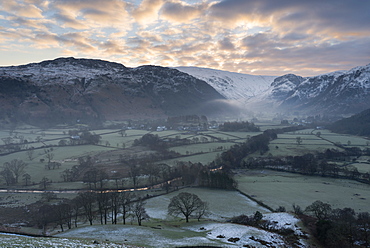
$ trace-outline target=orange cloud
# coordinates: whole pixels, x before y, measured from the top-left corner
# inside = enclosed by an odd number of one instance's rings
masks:
[[[164,3],[164,0],[143,0],[139,6],[132,11],[132,15],[135,19],[137,21],[142,24],[151,23],[158,19],[158,13],[160,9]]]
[[[15,15],[28,18],[41,18],[43,17],[42,12],[42,10],[33,4],[31,3],[26,3],[11,1],[2,1],[1,6],[4,10],[12,13]]]
[[[74,20],[78,23],[84,23],[82,24],[89,28],[114,27],[118,27],[122,29],[127,29],[130,27],[131,23],[127,9],[126,11],[127,6],[126,2],[118,0],[104,0],[103,2],[99,0],[65,0],[61,1],[54,2],[54,8],[59,11],[59,15],[65,18],[58,19],[67,23],[71,23],[70,20]]]

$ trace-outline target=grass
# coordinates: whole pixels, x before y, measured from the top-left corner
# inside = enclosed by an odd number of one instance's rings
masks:
[[[30,237],[20,235],[0,234],[0,247],[3,248],[22,247],[26,248],[43,247],[64,248],[87,247],[91,248],[104,247],[108,248],[109,247],[115,248],[130,247],[117,243],[100,241],[100,244],[94,244],[92,240],[86,239],[78,239],[56,238]]]
[[[338,143],[344,145],[344,146],[357,147],[363,148],[368,146],[367,143],[370,140],[363,137],[362,137],[351,135],[340,134],[334,133],[328,130],[318,130],[314,133],[321,132],[321,137],[330,141],[334,143]],[[350,143],[350,145],[347,144]]]
[[[74,165],[78,164],[76,159],[79,157],[94,154],[98,152],[107,151],[114,149],[115,148],[88,145],[82,146],[76,146],[54,147],[52,152],[54,156],[53,160],[63,163],[62,164],[59,169],[51,170],[44,169],[47,163],[47,159],[45,157],[44,149],[39,149],[35,150],[34,154],[34,158],[31,162],[29,159],[26,151],[10,154],[6,156],[0,156],[0,163],[1,165],[14,159],[18,159],[22,160],[28,164],[24,172],[30,174],[32,182],[39,182],[44,176],[55,182],[61,181],[60,173],[66,169],[70,169]],[[45,159],[45,162],[40,162],[40,159]],[[20,177],[20,183],[22,183]]]
[[[344,135],[333,133],[328,130],[317,130],[307,129],[295,132],[291,132],[282,134],[278,134],[278,138],[270,142],[269,147],[269,152],[264,155],[266,156],[270,155],[275,156],[297,156],[302,155],[308,153],[323,152],[328,149],[342,149],[334,144],[341,144],[347,147],[359,147],[363,149],[369,140],[359,137],[348,135]],[[300,145],[297,144],[297,137],[301,137],[302,141]],[[317,132],[321,132],[320,137],[316,136]],[[255,156],[259,156],[257,153]]]
[[[370,185],[360,183],[355,181],[340,179],[318,177],[306,176],[297,174],[278,172],[266,170],[253,170],[237,176],[238,186],[241,191],[249,195],[275,209],[283,205],[287,210],[292,210],[292,204],[300,205],[303,209],[315,201],[318,200],[331,204],[333,208],[343,208],[348,207],[352,208],[357,212],[370,211],[370,205],[367,203],[370,198]]]
[[[74,238],[90,236],[93,232],[95,238],[100,240],[110,240],[114,242],[123,242],[127,244],[143,247],[164,247],[199,246],[241,247],[246,244],[252,245],[254,247],[260,247],[259,243],[248,238],[252,236],[260,239],[275,243],[279,247],[285,247],[284,242],[279,235],[267,232],[257,228],[228,223],[221,223],[210,221],[190,221],[189,223],[181,222],[158,222],[150,224],[146,223],[142,226],[130,225],[99,225],[87,226],[73,229],[57,235],[59,237],[67,237]],[[240,241],[234,243],[227,240],[233,237],[239,237]],[[225,238],[218,238],[219,235],[223,235]]]
[[[173,219],[167,216],[167,206],[169,205],[171,198],[175,196],[181,192],[187,192],[198,195],[201,200],[206,201],[209,205],[209,209],[210,215],[206,218],[210,218],[214,220],[222,220],[229,219],[234,216],[245,214],[249,215],[259,211],[262,213],[266,213],[270,212],[270,211],[258,205],[253,201],[241,194],[237,191],[219,190],[215,189],[199,188],[186,188],[182,190],[165,195],[153,198],[146,201],[146,208],[148,213],[151,218],[160,219]]]
[[[349,170],[353,170],[355,168],[359,171],[357,172],[364,173],[370,173],[370,163],[353,163],[347,166],[348,171]]]
[[[278,139],[271,141],[269,145],[269,150],[266,155],[270,153],[273,156],[288,156],[286,155],[294,156],[303,155],[309,152],[313,153],[319,151],[323,152],[327,149],[337,148],[333,144],[327,141],[321,139],[313,135],[301,136],[302,142],[299,146],[296,141],[296,137],[289,137],[289,135],[284,135],[286,137],[281,137],[282,135],[278,135]]]
[[[231,143],[227,142],[223,143],[224,142],[218,142],[216,143],[203,143],[193,144],[175,147],[170,148],[170,150],[172,150],[184,155],[189,154],[202,152],[206,153],[214,151],[218,148],[220,147],[224,148],[220,151],[225,151],[223,150],[228,149],[236,143]]]
[[[188,162],[197,163],[199,162],[203,164],[207,164],[213,161],[220,153],[221,152],[213,152],[209,153],[206,153],[197,155],[189,156],[173,159],[172,159],[161,161],[161,163],[165,163],[169,165],[169,166],[173,166],[177,164],[177,162]]]
[[[205,237],[207,235],[203,232],[197,232],[180,228],[179,227],[181,224],[186,226],[189,224],[182,224],[178,223],[175,227],[157,223],[159,224],[155,228],[147,226],[125,225],[105,225],[103,226],[97,225],[82,227],[77,229],[73,229],[57,235],[59,237],[65,237],[76,238],[89,236],[93,233],[95,238],[101,240],[110,240],[114,242],[123,242],[127,244],[143,247],[172,247],[184,245],[198,244],[200,243],[206,245],[220,245],[220,242],[207,240]]]

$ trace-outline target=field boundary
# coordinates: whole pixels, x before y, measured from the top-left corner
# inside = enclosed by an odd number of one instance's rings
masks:
[[[248,198],[249,199],[255,202],[259,205],[267,209],[272,212],[275,212],[274,208],[273,210],[272,208],[261,201],[258,200],[247,194],[239,189],[236,189],[236,191],[237,191]]]

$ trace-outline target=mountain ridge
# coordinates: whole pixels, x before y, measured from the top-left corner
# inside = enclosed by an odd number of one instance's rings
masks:
[[[33,124],[43,122],[57,122],[70,121],[78,119],[91,122],[106,120],[117,120],[135,118],[165,118],[169,116],[181,114],[199,114],[211,112],[211,106],[205,106],[214,101],[224,100],[223,96],[205,82],[174,69],[150,65],[133,68],[129,68],[117,63],[99,60],[67,58],[58,58],[58,59],[29,64],[20,66],[0,67],[0,102],[3,107],[0,113],[0,119],[8,121],[22,120]]]
[[[44,120],[61,122],[66,120],[83,119],[91,121],[156,118],[164,118],[175,115],[197,114],[237,116],[241,114],[252,117],[256,113],[274,113],[316,115],[348,115],[357,113],[370,106],[370,64],[356,67],[347,71],[337,71],[312,77],[303,77],[292,74],[280,76],[258,76],[197,67],[178,67],[172,68],[149,65],[130,68],[118,63],[100,60],[66,57],[18,66],[0,67],[0,103],[2,107],[0,114],[0,120],[7,122],[26,120],[32,123],[38,123]]]
[[[311,77],[302,77],[292,74],[287,74],[276,78],[268,90],[255,98],[250,99],[246,104],[249,108],[263,109],[259,105],[267,106],[272,111],[289,113],[300,112],[307,114],[315,114],[347,115],[354,114],[366,109],[370,106],[370,64],[356,67],[346,71],[338,71]]]
[[[254,97],[258,95],[267,90],[270,85],[277,76],[252,75],[226,71],[206,68],[194,67],[188,67],[182,66],[180,67],[174,67],[174,68],[193,76],[197,78],[205,81],[214,88],[227,99],[235,100],[244,99],[249,99]]]

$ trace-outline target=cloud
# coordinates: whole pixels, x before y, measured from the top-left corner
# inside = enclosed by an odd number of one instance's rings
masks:
[[[267,25],[277,30],[288,30],[304,28],[308,32],[328,32],[350,33],[358,35],[362,33],[368,35],[370,32],[367,26],[370,21],[370,16],[368,12],[370,5],[369,1],[356,0],[352,1],[340,0],[334,0],[320,1],[316,0],[308,1],[284,0],[275,1],[273,0],[251,0],[247,1],[241,0],[224,0],[215,4],[210,7],[210,16],[212,17],[234,25],[243,20],[259,23],[262,25]]]
[[[65,0],[61,1],[55,1],[52,3],[52,7],[57,13],[56,17],[59,17],[58,20],[67,24],[73,24],[72,20],[75,20],[75,23],[79,23],[91,28],[114,27],[118,27],[122,29],[126,29],[130,28],[131,23],[127,9],[127,3],[123,1],[117,0],[107,0],[103,1],[97,0]]]
[[[3,10],[13,13],[18,16],[30,18],[41,18],[43,17],[42,12],[42,10],[32,3],[25,3],[13,1],[2,1],[1,6]]]
[[[104,50],[106,53],[111,54],[123,54],[125,53],[125,49],[124,44],[122,44],[119,42],[115,40],[108,40],[104,42],[102,42],[99,44],[99,48]]]
[[[370,1],[362,0],[319,0],[306,1],[286,0],[205,0],[199,1],[187,0],[49,0],[15,0],[0,2],[0,20],[2,24],[0,30],[1,50],[5,47],[26,52],[30,47],[46,54],[47,49],[61,51],[63,55],[99,58],[118,61],[132,67],[147,64],[171,66],[183,65],[215,68],[247,73],[277,75],[287,72],[309,75],[330,70],[345,69],[359,65],[369,63],[370,16],[367,12],[370,8]]]
[[[164,2],[163,0],[143,0],[139,6],[132,11],[132,15],[135,19],[137,21],[142,24],[155,22],[154,21],[158,19],[158,13]]]
[[[226,37],[222,39],[223,40],[218,41],[219,47],[221,50],[227,50],[231,51],[235,49],[235,47],[230,38]]]
[[[57,13],[52,16],[59,22],[65,23],[63,25],[63,26],[68,28],[69,27],[75,29],[81,30],[82,29],[87,29],[88,27],[81,21],[79,21],[72,17],[72,16],[60,13]]]
[[[170,1],[165,3],[162,7],[160,11],[162,17],[170,21],[181,23],[185,23],[196,18],[199,18],[201,14],[207,6],[207,4],[203,3],[203,2],[199,4],[194,5],[190,5],[180,1],[172,2]]]

